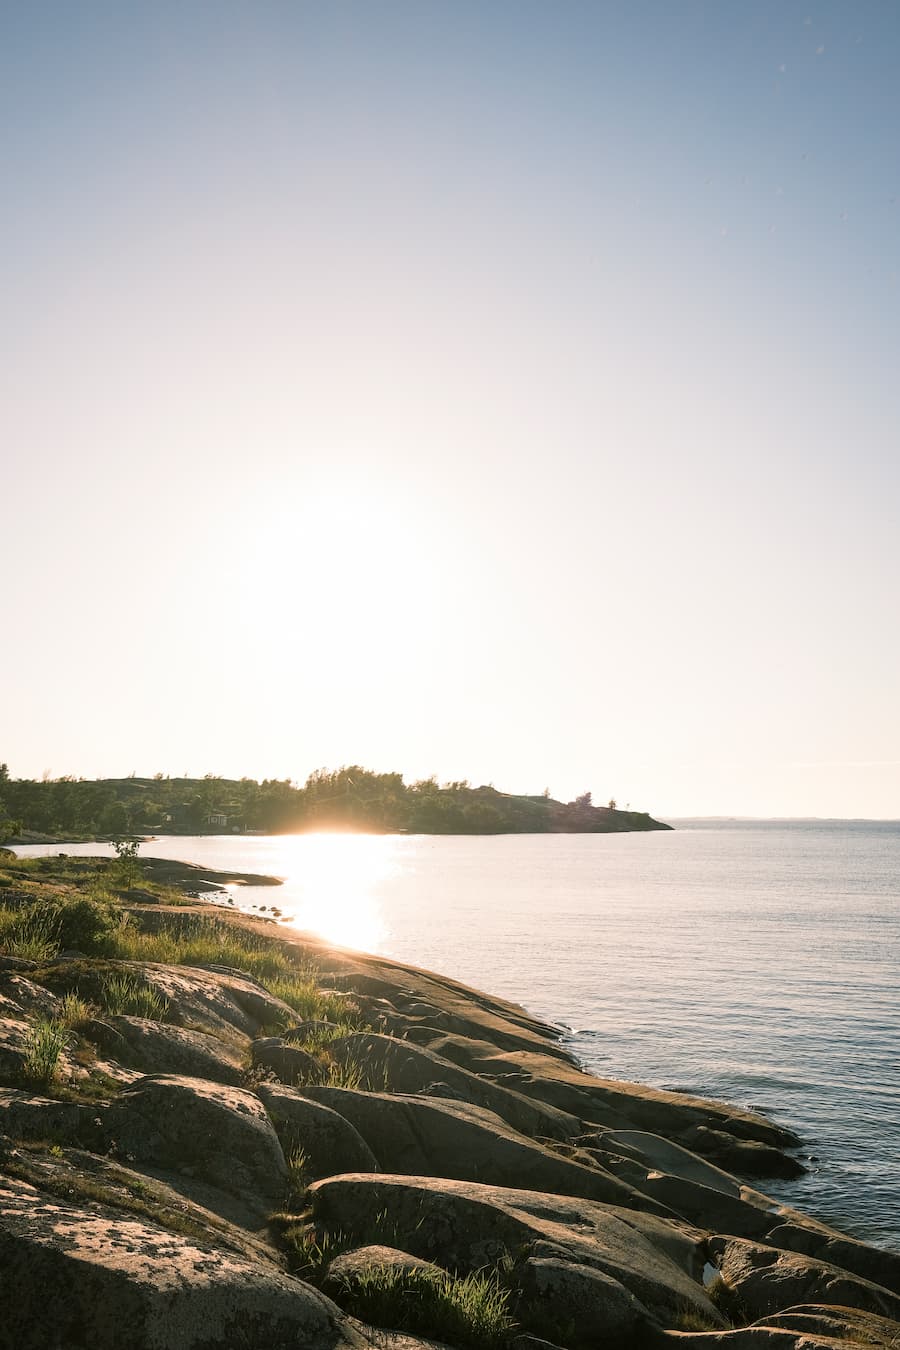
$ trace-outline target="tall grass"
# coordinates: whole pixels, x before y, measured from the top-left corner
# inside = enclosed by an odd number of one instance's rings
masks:
[[[26,1051],[22,1069],[23,1075],[29,1082],[40,1085],[48,1085],[57,1075],[59,1060],[68,1043],[69,1034],[66,1028],[57,1020],[40,1017],[29,1027],[26,1039]]]
[[[120,974],[107,976],[100,985],[99,996],[103,1009],[112,1015],[130,1015],[160,1021],[166,1021],[170,1008],[169,1001],[150,986],[127,971]]]
[[[61,1000],[60,1011],[57,1020],[64,1028],[76,1030],[90,1020],[94,1011],[89,1003],[75,992],[67,992]]]
[[[452,1345],[471,1347],[475,1350],[497,1350],[508,1342],[515,1323],[509,1311],[510,1292],[501,1285],[498,1274],[493,1271],[457,1276],[441,1271],[371,1266],[341,1284],[335,1295],[341,1306],[355,1317],[383,1328],[426,1336]]]
[[[121,929],[111,939],[104,954],[117,959],[195,966],[222,965],[247,973],[264,983],[293,975],[296,968],[285,954],[256,935],[211,919],[176,922],[155,933],[142,932],[134,928]]]
[[[5,954],[22,959],[40,962],[52,959],[60,950],[59,927],[51,911],[17,910],[3,910],[0,919],[0,944]]]

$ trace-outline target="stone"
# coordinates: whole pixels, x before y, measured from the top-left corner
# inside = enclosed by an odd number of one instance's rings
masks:
[[[107,1141],[103,1125],[106,1109],[106,1104],[85,1105],[80,1103],[54,1100],[23,1090],[2,1089],[0,1093],[0,1131],[17,1140],[47,1140],[78,1145],[82,1147],[102,1149]]]
[[[774,1247],[725,1236],[717,1236],[708,1240],[707,1246],[710,1258],[716,1262],[727,1291],[727,1298],[754,1320],[770,1315],[793,1305],[803,1303],[836,1304],[900,1321],[900,1296],[872,1282],[851,1274],[835,1266],[804,1255]]]
[[[28,1184],[0,1178],[0,1259],[5,1277],[0,1284],[0,1321],[3,1343],[19,1350],[45,1350],[52,1345],[74,1350],[208,1350],[214,1346],[239,1346],[248,1350],[362,1350],[369,1342],[363,1331],[322,1294],[268,1264],[248,1260],[232,1252],[174,1234],[154,1224],[132,1219],[100,1206],[88,1211],[47,1197]]]
[[[104,1125],[124,1159],[176,1171],[186,1169],[217,1187],[242,1196],[250,1195],[275,1204],[284,1196],[288,1179],[287,1167],[278,1137],[261,1101],[248,1091],[195,1078],[160,1075],[144,1077],[118,1095],[108,1109]]]
[[[251,1046],[251,1058],[254,1067],[269,1071],[284,1083],[288,1085],[314,1078],[321,1070],[321,1062],[302,1048],[288,1044],[282,1037],[270,1037],[254,1041]]]
[[[444,1273],[440,1266],[389,1246],[373,1244],[343,1253],[328,1264],[323,1286],[327,1290],[345,1288],[373,1269],[388,1270],[398,1273],[408,1273],[412,1271],[426,1271],[438,1276]]]
[[[581,1133],[581,1123],[578,1118],[488,1081],[467,1070],[459,1068],[422,1047],[379,1034],[355,1033],[329,1043],[329,1050],[335,1061],[362,1065],[369,1085],[376,1088],[383,1086],[394,1092],[413,1094],[429,1088],[435,1082],[445,1083],[464,1100],[492,1111],[522,1134],[562,1140],[570,1139]]]
[[[60,1000],[49,991],[20,973],[3,973],[0,977],[0,996],[19,1009],[26,1016],[42,1016],[48,1018],[58,1016],[60,1009]]]
[[[379,1171],[379,1164],[372,1150],[348,1119],[328,1106],[292,1088],[274,1084],[260,1084],[258,1095],[273,1122],[287,1157],[296,1146],[302,1148],[311,1178],[317,1179],[345,1172]]]
[[[490,1183],[499,1186],[576,1196],[663,1213],[663,1209],[599,1167],[585,1167],[521,1135],[491,1111],[466,1103],[430,1097],[365,1092],[322,1086],[304,1087],[304,1095],[337,1111],[356,1127],[385,1171]]]
[[[643,1304],[616,1279],[594,1268],[552,1257],[526,1259],[519,1273],[521,1297],[524,1302],[522,1314],[530,1323],[561,1330],[567,1347],[583,1347],[588,1350],[599,1344],[615,1345],[624,1349],[645,1340],[652,1319]]]
[[[174,1025],[132,1016],[118,1015],[92,1020],[82,1029],[84,1035],[123,1064],[138,1069],[144,1074],[167,1073],[203,1078],[236,1086],[243,1081],[243,1069],[240,1054],[234,1046],[208,1034]]]
[[[396,1245],[412,1254],[462,1272],[480,1270],[512,1254],[557,1258],[571,1265],[585,1265],[618,1281],[658,1320],[671,1319],[687,1308],[714,1326],[721,1319],[699,1283],[703,1262],[700,1233],[656,1217],[586,1200],[449,1180],[390,1175],[365,1176],[358,1173],[313,1183],[308,1193],[316,1227],[375,1242],[379,1230],[389,1232]]]

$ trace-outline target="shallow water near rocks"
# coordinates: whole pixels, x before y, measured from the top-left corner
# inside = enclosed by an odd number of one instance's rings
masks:
[[[285,877],[281,888],[232,888],[235,905],[267,914],[275,904],[292,923],[341,943],[419,964],[521,1003],[536,1014],[571,1028],[566,1039],[588,1069],[600,1075],[690,1092],[761,1110],[802,1134],[809,1175],[795,1182],[763,1183],[766,1192],[868,1241],[900,1249],[900,822],[737,822],[683,821],[674,832],[621,835],[458,837],[389,836],[171,837],[143,845],[141,853]],[[104,851],[93,844],[23,848],[22,853]]]

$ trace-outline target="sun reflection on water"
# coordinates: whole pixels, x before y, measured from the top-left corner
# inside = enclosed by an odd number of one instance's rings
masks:
[[[385,939],[385,928],[380,898],[381,885],[398,870],[397,841],[395,837],[344,833],[312,833],[277,839],[266,869],[289,879],[279,891],[275,902],[292,927],[311,932],[339,945],[376,952]]]

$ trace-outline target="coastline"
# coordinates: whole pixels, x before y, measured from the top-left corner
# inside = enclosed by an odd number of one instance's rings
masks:
[[[98,887],[116,881],[115,863],[45,858],[28,864],[0,857],[6,940],[0,970],[4,1015],[0,1060],[0,1221],[9,1273],[0,1301],[7,1328],[25,1350],[68,1336],[74,1317],[94,1350],[112,1350],[127,1315],[135,1350],[158,1345],[157,1321],[167,1308],[167,1350],[210,1346],[210,1325],[250,1347],[384,1345],[396,1333],[462,1346],[509,1347],[522,1335],[581,1350],[603,1339],[615,1345],[664,1346],[690,1338],[706,1345],[796,1350],[861,1343],[887,1346],[900,1332],[900,1256],[861,1243],[766,1196],[765,1178],[797,1174],[796,1135],[751,1111],[585,1073],[555,1027],[519,1006],[429,970],[334,945],[192,895],[193,869],[177,889],[152,877],[104,894],[130,921],[91,938]],[[451,1328],[424,1287],[460,1301],[477,1275],[492,1286],[500,1318],[487,1341],[464,1322]],[[81,928],[81,950],[22,954],[42,903]],[[52,1073],[37,1082],[27,1037],[41,1023],[68,1027]],[[203,1327],[189,1314],[203,1287]],[[371,1304],[372,1281],[394,1294]],[[73,1255],[71,1225],[87,1235]],[[167,1292],[175,1270],[180,1294]]]

